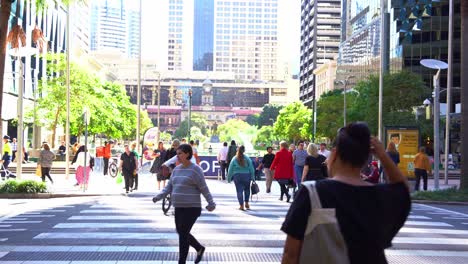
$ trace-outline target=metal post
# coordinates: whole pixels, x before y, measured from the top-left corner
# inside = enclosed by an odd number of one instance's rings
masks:
[[[434,173],[434,187],[437,191],[439,188],[439,173],[440,155],[439,130],[440,108],[439,96],[440,88],[440,69],[436,74],[433,79],[434,83]]]
[[[382,121],[383,117],[383,80],[385,72],[385,49],[386,45],[385,44],[385,12],[386,14],[385,1],[387,0],[381,0],[380,5],[381,16],[380,39],[380,68],[379,83],[378,106],[378,136],[379,140],[383,140],[383,133],[382,129],[383,123]]]
[[[348,79],[346,79],[344,85],[343,104],[343,111],[344,125],[342,126],[346,127],[346,92],[348,81]]]
[[[65,165],[66,165],[65,169],[66,179],[70,178],[69,177],[70,163],[69,165],[70,157],[69,151],[70,139],[70,9],[68,4],[67,6],[67,19],[66,42],[66,55],[67,59],[66,80],[66,132],[66,140],[65,138],[66,146],[66,161]]]
[[[21,179],[22,170],[23,152],[24,141],[23,136],[24,136],[23,129],[23,110],[24,76],[24,66],[21,57],[17,57],[19,64],[19,81],[18,92],[17,115],[18,119],[17,134],[17,144],[16,167],[16,174],[18,179]]]
[[[142,0],[140,0],[139,5],[139,12],[140,10],[139,18],[139,46],[138,67],[138,78],[137,99],[137,125],[136,134],[137,152],[140,153],[140,130],[141,122],[140,118],[141,112],[141,71],[142,64],[141,66],[142,54],[141,55],[142,47],[142,16]]]
[[[87,188],[87,156],[88,150],[87,146],[88,130],[88,110],[86,109],[83,114],[85,126],[85,139],[84,148],[85,146],[84,155],[84,161],[83,168],[84,166],[83,174],[83,178],[84,182],[83,187],[83,192],[85,192]]]
[[[161,76],[159,72],[158,79],[158,101],[157,118],[157,125],[158,129],[157,134],[157,142],[159,145],[160,137],[160,105],[160,92],[161,88],[160,83]]]
[[[453,43],[453,0],[449,0],[449,25],[448,48],[448,65],[447,86],[446,111],[445,144],[445,148],[444,152],[445,156],[444,167],[444,184],[447,185],[448,183],[448,166],[450,147],[450,127],[451,119],[450,115],[451,109],[451,97],[452,97],[451,93],[453,82],[452,66],[453,62],[453,53],[452,49]]]
[[[312,142],[315,142],[316,138],[317,122],[317,99],[314,95],[314,105],[313,109],[314,113],[313,114],[314,122],[313,133],[313,137]]]
[[[188,142],[190,142],[191,136],[191,112],[192,96],[192,89],[189,89],[189,100],[188,105],[189,103],[188,116]]]

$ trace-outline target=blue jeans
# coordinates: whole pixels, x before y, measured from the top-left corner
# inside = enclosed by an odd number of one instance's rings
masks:
[[[302,176],[303,172],[304,166],[302,166],[294,165],[295,174],[296,178],[296,183],[298,187],[301,183]]]
[[[250,190],[251,174],[249,173],[241,173],[233,175],[233,179],[236,187],[237,196],[239,204],[243,206],[244,202],[249,202]]]

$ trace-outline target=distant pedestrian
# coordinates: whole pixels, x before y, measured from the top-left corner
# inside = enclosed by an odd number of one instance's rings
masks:
[[[105,177],[108,173],[109,163],[109,161],[112,156],[112,146],[114,142],[112,141],[106,141],[105,144],[103,154],[103,160],[104,164],[103,173]]]
[[[368,175],[363,174],[361,175],[363,179],[364,180],[371,183],[376,184],[380,183],[379,182],[379,170],[378,163],[377,161],[373,161],[367,166],[369,166],[369,170]]]
[[[255,170],[252,162],[250,158],[244,154],[245,152],[245,148],[242,144],[238,149],[236,156],[231,160],[230,165],[228,171],[228,182],[234,181],[236,189],[237,197],[240,206],[239,209],[241,210],[250,209],[249,201],[250,195],[250,187],[251,181],[255,181]],[[245,202],[245,207],[243,206]]]
[[[370,137],[370,131],[365,123],[352,123],[339,130],[335,146],[327,162],[330,179],[304,182],[289,210],[281,228],[287,235],[283,254],[282,263],[380,263],[387,263],[384,250],[392,246],[392,241],[406,221],[411,208],[411,201],[406,178],[401,173],[390,158],[386,155],[384,147],[380,141]],[[374,185],[363,180],[360,174],[360,170],[367,161],[371,150],[384,166],[389,176],[389,184],[380,184]]]
[[[77,152],[76,157],[76,159],[71,163],[75,165],[76,174],[75,174],[77,182],[76,186],[77,185],[81,187],[84,185],[88,184],[89,179],[91,170],[92,170],[91,163],[91,156],[87,150],[87,148],[83,145],[84,146],[80,146]]]
[[[321,143],[320,146],[320,150],[319,148],[318,154],[322,155],[326,158],[328,158],[329,157],[331,152],[328,149],[327,151],[326,144],[327,143]]]
[[[299,186],[301,182],[306,158],[308,155],[306,150],[304,150],[304,144],[302,141],[298,143],[298,147],[293,153],[293,159],[296,184]]]
[[[227,162],[228,146],[227,142],[223,142],[223,148],[222,146],[219,150],[217,157],[218,162],[220,166],[221,176],[222,176],[222,180],[225,180],[226,178],[227,166]]]
[[[227,160],[226,159],[227,164],[227,168],[229,168],[230,164],[230,163],[235,156],[236,156],[237,150],[237,146],[235,140],[231,140],[231,143],[228,149]],[[229,169],[228,170],[229,172]]]
[[[196,164],[199,165],[201,161],[199,155],[198,156],[198,151],[196,147],[195,146],[195,142],[192,140],[191,139],[189,143],[191,146],[193,151],[193,155],[196,161]],[[211,148],[211,145],[210,146]]]
[[[6,136],[3,136],[3,148],[2,159],[0,162],[1,162],[3,166],[3,171],[2,169],[1,174],[2,180],[5,179],[6,175],[7,170],[8,172],[8,167],[11,161],[12,155],[12,151],[11,146],[9,142],[10,137],[8,135],[4,135]]]
[[[17,139],[15,138],[13,138],[11,143],[12,155],[12,159],[11,159],[14,163],[16,160],[16,155],[18,148],[17,143]]]
[[[424,147],[420,147],[419,151],[416,155],[413,162],[414,162],[414,171],[416,179],[415,187],[415,191],[419,191],[421,178],[423,179],[423,190],[425,191],[427,190],[428,174],[432,172],[431,167],[429,159],[426,153],[425,154],[425,149]]]
[[[41,169],[41,177],[43,182],[45,182],[45,177],[47,176],[51,183],[53,184],[53,180],[51,177],[50,172],[52,165],[54,159],[55,161],[55,155],[51,150],[50,152],[50,148],[48,144],[43,144],[43,150],[41,150],[37,164]]]
[[[273,149],[272,147],[267,147],[267,154],[265,154],[258,169],[264,168],[263,169],[265,175],[266,193],[270,193],[271,191],[271,186],[273,178],[273,173],[270,169],[270,167],[276,155],[272,153]]]
[[[315,181],[326,179],[328,177],[326,161],[326,157],[318,153],[317,145],[310,143],[307,149],[308,155],[306,158],[302,178],[302,182],[314,180]]]
[[[281,192],[279,200],[283,201],[283,196],[287,196],[287,202],[289,202],[291,197],[288,190],[288,185],[294,184],[294,178],[293,165],[292,154],[288,148],[288,143],[284,141],[280,141],[280,150],[276,154],[274,159],[271,165],[270,169],[274,174],[274,178],[280,186]]]
[[[389,157],[390,157],[397,167],[400,162],[400,156],[395,144],[393,141],[390,141],[387,146],[386,152]],[[381,166],[379,172],[379,173],[383,173],[383,181],[387,182],[387,177],[383,169],[383,166]]]
[[[137,143],[135,142],[134,141],[131,145],[131,150],[135,156],[137,161],[136,164],[136,169],[131,182],[131,187],[132,191],[134,191],[138,189],[138,178],[139,174],[138,172],[141,167],[140,160],[140,156],[136,150]]]
[[[136,173],[137,165],[137,159],[135,155],[130,149],[129,145],[125,144],[124,147],[125,152],[121,154],[119,168],[122,173],[124,177],[125,183],[125,189],[127,194],[131,191],[132,191],[133,178]]]
[[[289,145],[289,150],[292,154],[296,149],[296,145],[292,143],[292,144]]]
[[[172,171],[171,179],[166,187],[158,194],[153,198],[153,202],[156,202],[171,194],[171,200],[175,210],[175,223],[177,232],[179,236],[179,259],[178,263],[182,264],[186,263],[186,259],[191,245],[198,252],[194,263],[199,263],[202,259],[206,248],[200,244],[194,236],[190,233],[193,226],[198,218],[201,214],[201,200],[200,195],[202,194],[208,203],[207,210],[212,211],[215,209],[216,205],[206,183],[203,171],[200,167],[191,161],[193,153],[190,145],[183,144],[177,147],[177,157],[180,164]]]
[[[165,161],[166,151],[164,147],[163,142],[159,142],[158,144],[158,148],[153,150],[153,154],[154,158],[153,163],[150,169],[151,174],[156,174],[157,183],[158,189],[159,191],[161,188],[161,181],[162,183],[162,188],[164,188],[165,187],[167,178],[162,174],[161,168],[164,161]]]

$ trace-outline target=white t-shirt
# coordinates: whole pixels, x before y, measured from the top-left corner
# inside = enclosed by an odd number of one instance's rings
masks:
[[[318,152],[318,154],[325,156],[327,158],[329,158],[331,152],[329,150],[325,149],[323,151],[319,149]]]

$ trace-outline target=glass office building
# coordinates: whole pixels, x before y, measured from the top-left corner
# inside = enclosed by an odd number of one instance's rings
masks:
[[[195,35],[193,46],[193,71],[213,71],[213,51],[214,29],[214,0],[195,0],[194,7],[194,37]]]

